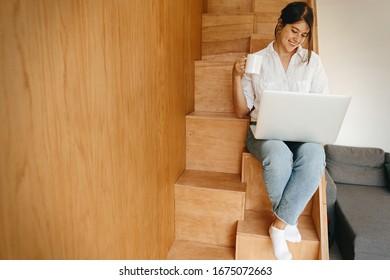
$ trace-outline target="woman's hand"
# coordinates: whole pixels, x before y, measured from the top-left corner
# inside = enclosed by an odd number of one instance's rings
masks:
[[[247,108],[246,99],[243,92],[242,85],[241,81],[242,82],[241,78],[244,73],[245,69],[246,61],[246,57],[244,57],[236,60],[233,67],[232,76],[233,101],[235,108],[236,113],[239,118],[241,118],[246,117],[249,112],[249,109]]]
[[[244,58],[240,58],[235,61],[233,69],[233,75],[236,76],[242,76],[244,74],[246,63],[246,57],[242,57]]]

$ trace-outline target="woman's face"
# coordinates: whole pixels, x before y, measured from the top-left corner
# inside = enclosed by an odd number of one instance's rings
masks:
[[[285,51],[289,53],[295,51],[296,48],[303,43],[308,36],[308,35],[310,31],[309,25],[304,21],[300,21],[295,23],[290,24],[286,24],[281,30],[277,39],[284,50]]]

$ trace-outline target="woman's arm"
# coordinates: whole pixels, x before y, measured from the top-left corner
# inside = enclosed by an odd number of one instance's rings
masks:
[[[233,96],[233,100],[237,116],[241,118],[245,117],[249,112],[250,111],[247,106],[246,100],[242,89],[242,84],[241,82],[242,76],[244,72],[246,60],[245,58],[241,58],[235,61],[232,73]]]

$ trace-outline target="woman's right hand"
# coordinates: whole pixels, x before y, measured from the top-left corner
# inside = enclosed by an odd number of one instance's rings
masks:
[[[233,73],[232,83],[233,87],[233,101],[235,108],[236,113],[239,118],[241,118],[246,117],[249,111],[247,107],[246,99],[243,92],[242,85],[242,80],[241,78],[245,71],[246,61],[246,57],[242,57],[242,58],[237,59],[234,64],[232,73]]]
[[[234,76],[242,76],[244,74],[246,63],[246,57],[244,57],[236,60],[234,64],[233,71]]]

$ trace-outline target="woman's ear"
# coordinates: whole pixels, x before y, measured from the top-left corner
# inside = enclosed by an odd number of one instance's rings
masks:
[[[277,33],[280,33],[282,31],[283,27],[284,27],[283,22],[281,18],[279,18],[277,24],[277,28],[276,26]]]

